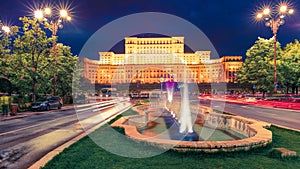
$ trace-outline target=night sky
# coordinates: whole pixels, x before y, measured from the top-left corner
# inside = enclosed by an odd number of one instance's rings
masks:
[[[273,1],[253,0],[150,0],[104,0],[68,0],[63,4],[70,4],[73,19],[72,23],[65,24],[64,28],[58,31],[59,41],[72,47],[73,54],[78,55],[86,41],[99,29],[106,24],[126,15],[143,12],[162,12],[178,16],[190,22],[195,25],[206,34],[213,44],[220,56],[229,55],[241,55],[245,57],[246,50],[253,44],[258,37],[270,38],[272,35],[271,30],[262,23],[257,23],[253,15],[258,7]],[[19,17],[24,16],[29,16],[31,12],[30,7],[38,6],[42,2],[55,2],[53,1],[48,1],[12,0],[5,0],[1,1],[0,12],[0,19],[4,22],[13,25],[20,25]],[[300,39],[300,5],[298,0],[292,1],[296,13],[287,19],[286,24],[280,27],[278,34],[278,40],[283,46],[287,43],[294,41],[294,39]],[[123,51],[114,51],[118,53]]]

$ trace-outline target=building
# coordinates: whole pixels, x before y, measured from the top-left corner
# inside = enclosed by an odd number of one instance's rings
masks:
[[[211,59],[210,51],[197,51],[193,53],[184,53],[184,37],[172,37],[150,38],[127,37],[125,40],[125,54],[117,54],[113,52],[99,52],[99,60],[91,60],[84,57],[84,76],[93,83],[102,84],[133,83],[149,84],[158,83],[162,80],[173,78],[178,82],[199,83],[210,83],[229,82],[236,83],[236,70],[242,66],[242,56],[227,56],[217,59]]]

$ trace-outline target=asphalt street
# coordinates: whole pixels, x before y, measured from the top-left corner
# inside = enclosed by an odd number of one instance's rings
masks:
[[[119,112],[130,107],[130,104],[124,100],[112,101],[114,100],[104,102],[88,104],[89,105],[78,105],[76,109],[71,109],[63,111],[55,111],[43,112],[39,114],[22,118],[9,120],[0,122],[0,143],[1,167],[6,168],[27,168],[47,153],[71,139],[81,134],[86,130],[101,123],[106,120],[113,118]]]
[[[35,115],[17,119],[13,119],[5,121],[1,121],[0,126],[0,143],[1,167],[12,168],[27,168],[32,164],[50,151],[82,133],[86,130],[116,116],[118,112],[130,107],[128,100],[113,100],[109,101],[103,101],[99,103],[94,103],[75,106],[76,110],[72,109],[61,111],[52,111],[39,113]],[[300,111],[274,108],[268,108],[246,105],[226,103],[218,101],[201,100],[199,105],[211,107],[214,109],[267,122],[300,130]],[[198,105],[199,99],[193,103]]]

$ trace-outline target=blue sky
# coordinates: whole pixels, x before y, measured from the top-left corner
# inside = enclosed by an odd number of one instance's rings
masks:
[[[275,1],[251,0],[153,0],[149,1],[143,0],[69,0],[62,3],[71,5],[73,19],[72,23],[65,24],[64,28],[58,31],[59,41],[72,47],[72,52],[77,55],[80,53],[81,49],[90,36],[107,23],[124,16],[131,14],[143,12],[162,12],[178,16],[192,23],[205,33],[214,45],[220,56],[229,55],[240,55],[245,56],[246,51],[255,41],[259,37],[270,38],[272,35],[270,28],[264,26],[264,24],[255,22],[253,15],[258,7],[264,4],[268,4]],[[13,25],[19,25],[18,17],[29,15],[30,11],[29,7],[37,6],[42,2],[50,3],[55,1],[37,0],[5,0],[6,2],[2,2],[0,9],[0,19]],[[300,39],[300,21],[299,17],[300,9],[300,5],[296,0],[292,1],[296,14],[287,19],[286,24],[280,27],[278,34],[278,40],[283,46],[287,43],[294,41],[294,39]]]

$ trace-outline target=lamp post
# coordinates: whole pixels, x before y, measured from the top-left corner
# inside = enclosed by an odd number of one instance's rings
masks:
[[[277,59],[276,53],[277,47],[276,49],[277,38],[277,34],[279,27],[285,23],[285,20],[286,16],[291,15],[294,13],[294,9],[290,8],[287,4],[282,3],[278,5],[278,9],[276,11],[276,8],[272,7],[266,7],[259,11],[256,15],[257,20],[262,20],[264,21],[266,26],[271,28],[271,30],[274,36],[274,93],[277,93],[277,88],[278,86],[277,81],[277,77],[276,73],[277,69],[276,64],[276,57]]]
[[[55,36],[56,37],[58,29],[63,27],[63,22],[66,21],[71,21],[72,18],[69,15],[69,13],[67,9],[62,9],[52,8],[55,9],[56,10],[51,10],[53,9],[49,7],[47,7],[42,10],[41,9],[34,11],[34,17],[45,24],[45,27],[49,29],[52,32],[53,44],[51,52],[54,56],[54,59],[53,59],[55,66],[56,64],[57,49],[56,40]],[[54,72],[53,77],[53,93],[55,97],[57,94],[56,83],[57,79],[56,72]]]
[[[163,89],[163,84],[164,80],[165,80],[163,76],[161,75],[159,79],[159,81],[161,85],[161,95],[162,97]]]

